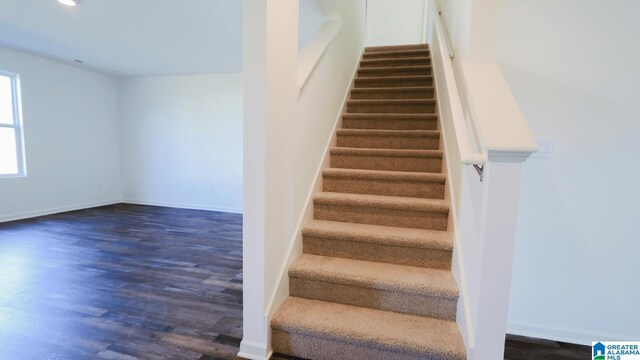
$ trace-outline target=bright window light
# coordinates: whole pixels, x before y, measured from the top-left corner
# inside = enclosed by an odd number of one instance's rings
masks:
[[[14,121],[13,111],[12,80],[9,76],[0,76],[0,124],[7,125],[12,125]]]
[[[60,3],[67,6],[75,6],[77,5],[77,1],[73,0],[56,0]]]
[[[19,80],[17,75],[0,72],[0,177],[9,177],[24,176],[25,174],[22,127],[20,115]]]

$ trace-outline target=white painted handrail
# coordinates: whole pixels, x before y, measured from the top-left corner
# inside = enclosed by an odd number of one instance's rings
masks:
[[[448,100],[448,104],[455,132],[461,162],[466,165],[473,165],[480,167],[486,163],[487,155],[483,147],[481,139],[478,132],[478,127],[473,116],[473,110],[469,109],[469,113],[465,113],[452,64],[455,58],[450,48],[450,43],[446,29],[440,17],[440,11],[433,16],[433,31],[432,35],[439,45],[436,50],[440,54],[434,54],[442,59],[446,59],[451,61],[442,61],[444,78],[442,82],[446,83],[446,89]],[[435,1],[430,3],[435,5]]]
[[[447,106],[441,113],[447,114],[454,130],[461,163],[474,166],[482,179],[484,170],[483,165],[490,159],[511,160],[518,159],[525,161],[531,153],[537,151],[538,146],[513,94],[497,63],[492,60],[461,60],[454,55],[444,21],[435,1],[430,1],[432,22],[431,37],[434,65],[438,65],[436,74],[441,78],[436,77],[437,88],[445,93],[443,97],[438,96],[438,106]]]

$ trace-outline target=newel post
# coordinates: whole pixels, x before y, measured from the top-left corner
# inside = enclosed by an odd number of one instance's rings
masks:
[[[503,359],[509,300],[513,264],[514,248],[522,162],[529,156],[530,152],[515,154],[505,157],[504,153],[498,156],[489,152],[485,172],[483,194],[483,206],[480,237],[483,243],[482,253],[483,255],[478,297],[477,310],[475,347],[473,354],[473,359],[492,360]]]
[[[469,109],[476,121],[482,145],[488,158],[484,170],[484,183],[482,187],[482,205],[479,215],[480,221],[477,236],[479,254],[475,254],[480,262],[478,273],[473,274],[477,291],[472,308],[476,309],[473,321],[475,338],[473,352],[473,360],[500,360],[504,358],[504,350],[512,272],[518,205],[520,190],[521,167],[531,154],[538,150],[538,145],[497,63],[489,60],[464,60],[461,65],[469,101]]]

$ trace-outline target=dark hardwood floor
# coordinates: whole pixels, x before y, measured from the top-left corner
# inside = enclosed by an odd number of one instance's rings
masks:
[[[58,359],[235,359],[242,334],[242,216],[235,214],[129,205],[116,205],[0,224],[0,360]]]
[[[578,360],[591,359],[591,346],[586,346],[554,341],[512,335],[508,335],[505,346],[505,360]]]
[[[235,359],[242,333],[242,215],[121,204],[8,223],[0,224],[0,360],[151,359],[178,359],[191,360]],[[514,336],[509,336],[506,343],[505,360],[555,359],[560,360],[585,359],[591,354],[589,347]],[[274,355],[273,359],[285,359]]]

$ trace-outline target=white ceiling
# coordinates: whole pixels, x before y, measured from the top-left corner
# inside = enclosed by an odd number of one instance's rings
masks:
[[[72,8],[61,5],[55,0],[0,0],[0,45],[71,63],[79,59],[85,63],[76,65],[118,76],[176,75],[221,72],[239,72],[242,68],[242,0],[80,0],[80,5]]]

